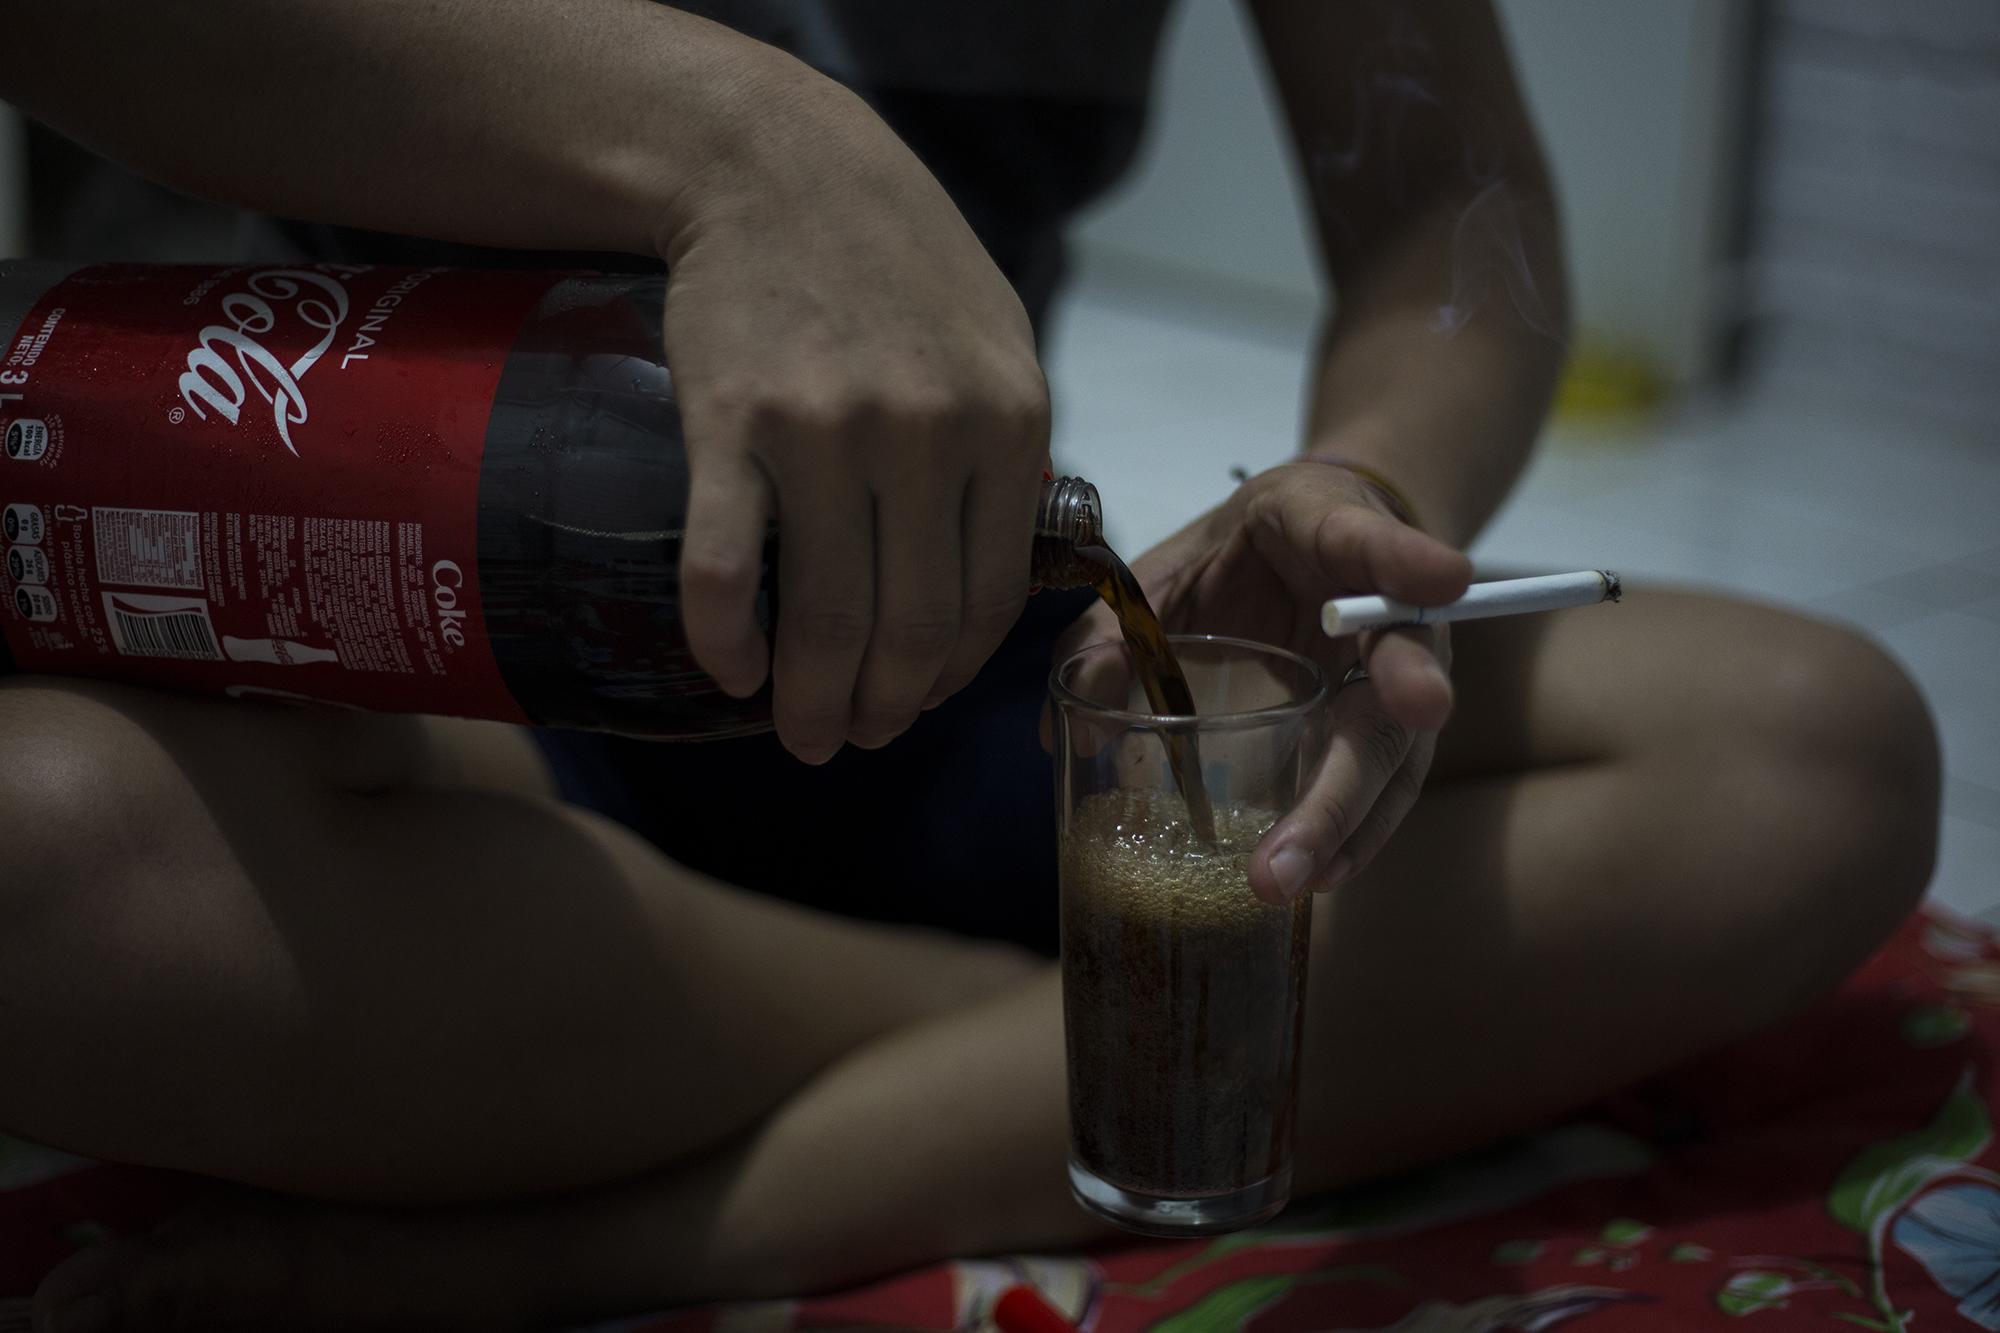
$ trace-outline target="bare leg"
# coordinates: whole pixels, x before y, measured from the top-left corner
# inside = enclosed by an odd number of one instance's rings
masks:
[[[1022,974],[1029,963],[1011,950],[847,923],[745,895],[679,870],[623,830],[546,797],[420,785],[435,780],[505,781],[505,748],[438,750],[414,724],[292,714],[132,692],[16,682],[0,689],[0,847],[0,1042],[11,1071],[0,1092],[0,1126],[89,1155],[168,1166],[330,1199],[436,1203],[568,1188],[680,1160],[735,1135],[854,1045]]]
[[[1615,612],[1463,628],[1458,639],[1461,706],[1434,785],[1377,868],[1320,905],[1301,1148],[1302,1191],[1326,1187],[1510,1132],[1784,1014],[1832,984],[1913,904],[1929,874],[1936,820],[1936,748],[1921,706],[1900,673],[1858,639],[1789,617],[1712,600],[1647,594]],[[362,1316],[435,1328],[465,1309],[479,1328],[567,1313],[830,1285],[953,1253],[1066,1243],[1091,1229],[1064,1196],[1060,1034],[1054,980],[1046,973],[983,1002],[872,1038],[827,1068],[727,1152],[620,1187],[470,1214],[303,1213],[232,1240],[213,1231],[125,1250],[51,1279],[51,1302],[108,1280],[127,1310],[246,1310],[243,1326],[313,1326],[295,1301],[325,1282],[324,1327],[365,1327]]]
[[[1932,874],[1940,803],[1937,745],[1925,707],[1899,668],[1857,636],[1773,610],[1711,598],[1640,590],[1618,610],[1468,624],[1454,638],[1462,710],[1445,735],[1432,785],[1403,830],[1368,874],[1317,903],[1308,1082],[1302,1124],[1332,1129],[1302,1139],[1304,1162],[1324,1181],[1366,1176],[1523,1127],[1795,1012],[1846,975],[1914,906]]]

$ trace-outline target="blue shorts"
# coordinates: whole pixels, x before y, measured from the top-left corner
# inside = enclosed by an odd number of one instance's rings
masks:
[[[1053,957],[1058,943],[1053,763],[1039,743],[1038,726],[1056,639],[1091,603],[1089,592],[1047,592],[1034,596],[1012,633],[974,682],[882,751],[847,749],[818,769],[797,762],[769,735],[718,742],[660,743],[590,733],[544,730],[537,734],[566,799],[627,825],[682,864],[729,883],[820,909],[865,919],[934,926],[969,935],[1009,940]]]

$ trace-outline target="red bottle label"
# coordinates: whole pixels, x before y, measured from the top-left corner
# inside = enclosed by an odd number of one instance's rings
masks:
[[[0,523],[8,610],[0,613],[7,644],[22,671],[106,677],[233,696],[524,721],[498,670],[482,618],[477,565],[478,487],[489,414],[508,348],[554,278],[549,274],[282,265],[205,269],[122,266],[84,268],[49,290],[0,350]]]

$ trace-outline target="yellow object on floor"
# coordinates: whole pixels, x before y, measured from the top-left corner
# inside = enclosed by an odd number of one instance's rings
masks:
[[[1577,345],[1559,384],[1554,407],[1557,418],[1575,420],[1647,414],[1657,408],[1667,395],[1667,382],[1645,354],[1584,340]]]

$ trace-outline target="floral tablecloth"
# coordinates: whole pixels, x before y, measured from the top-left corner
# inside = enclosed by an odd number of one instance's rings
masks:
[[[2000,1102],[2000,943],[1987,931],[1930,911],[1912,918],[1845,986],[1796,1021],[1637,1089],[1574,1121],[1417,1174],[1296,1207],[1269,1228],[1206,1242],[1128,1244],[1088,1254],[958,1261],[836,1296],[662,1313],[602,1327],[653,1333],[854,1328],[983,1329],[1001,1292],[1026,1282],[1075,1323],[1096,1333],[1397,1329],[1399,1333],[1569,1329],[1667,1330],[1738,1325],[1755,1329],[2000,1330],[2000,1163],[1990,1109]],[[77,1243],[154,1221],[179,1191],[170,1177],[90,1164],[0,1139],[0,1298],[22,1296]]]

